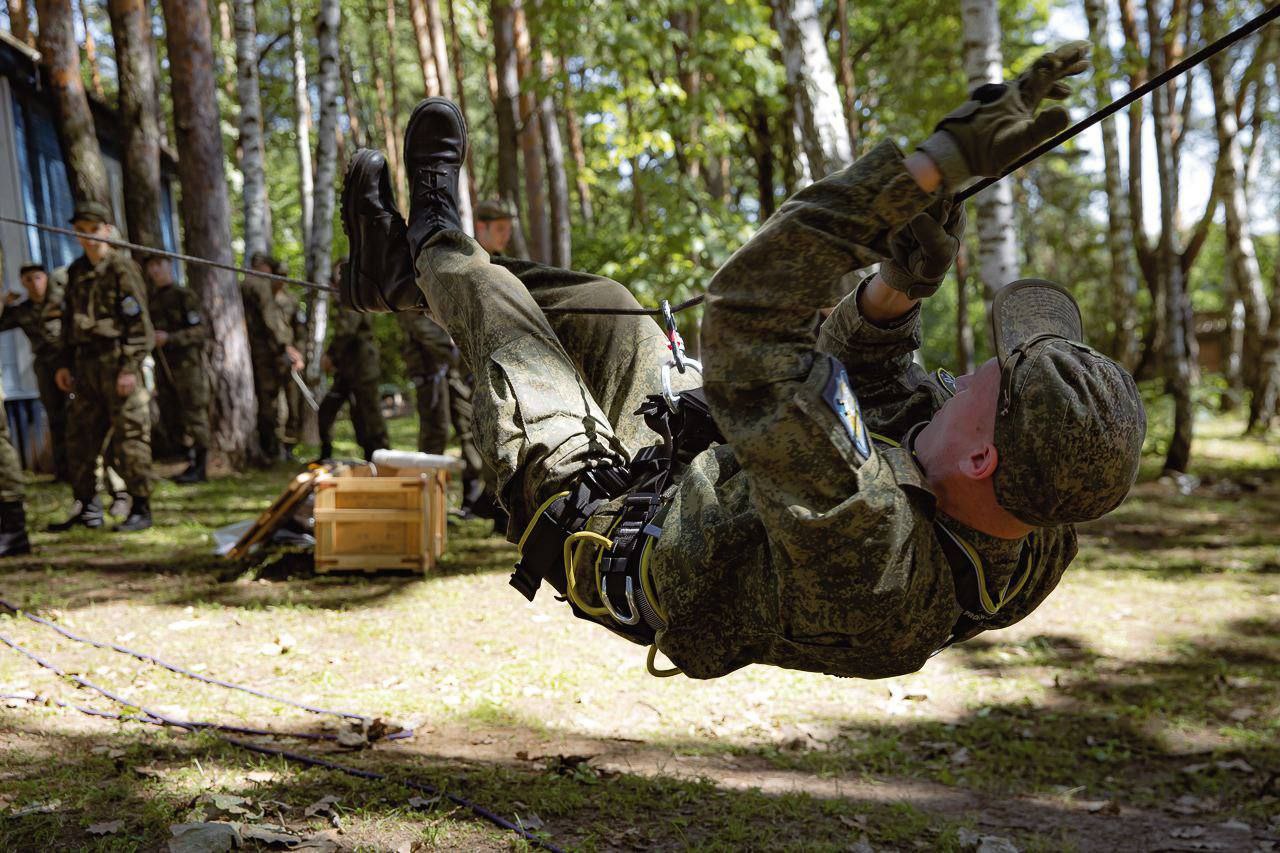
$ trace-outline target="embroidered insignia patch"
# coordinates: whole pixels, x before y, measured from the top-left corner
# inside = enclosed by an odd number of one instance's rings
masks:
[[[871,455],[871,440],[857,400],[849,383],[847,373],[842,365],[833,365],[833,370],[824,393],[824,398],[836,414],[853,444],[855,451],[862,461],[866,461]]]
[[[131,295],[124,297],[121,301],[120,305],[122,313],[126,317],[133,318],[139,316],[141,312],[141,306],[137,299]]]
[[[294,320],[296,324],[302,325],[307,322],[307,317],[305,309],[299,308],[295,315]]]
[[[947,392],[949,396],[953,396],[957,393],[956,382],[954,375],[944,368],[940,368],[935,371],[935,377],[939,385]]]
[[[201,314],[197,311],[193,310],[187,313],[186,321],[188,326],[195,326],[200,324],[202,320]]]

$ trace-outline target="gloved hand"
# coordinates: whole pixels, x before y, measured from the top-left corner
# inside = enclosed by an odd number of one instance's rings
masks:
[[[881,263],[879,273],[882,280],[890,287],[914,299],[924,299],[934,294],[954,261],[962,243],[967,221],[964,204],[943,199],[936,202],[926,211],[919,214],[890,236],[890,257]]]
[[[1067,110],[1059,105],[1036,114],[1042,99],[1064,99],[1073,91],[1062,79],[1085,72],[1089,67],[1090,42],[1073,41],[1041,56],[1011,84],[986,84],[975,89],[967,102],[941,120],[932,135],[919,146],[937,165],[949,190],[955,192],[973,177],[995,177],[1023,154],[1065,129],[1071,121]]]

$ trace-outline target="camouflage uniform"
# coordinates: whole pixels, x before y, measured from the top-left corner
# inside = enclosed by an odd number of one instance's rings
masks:
[[[181,445],[185,438],[193,448],[209,447],[209,384],[203,358],[203,346],[208,333],[198,298],[189,288],[171,284],[164,287],[153,289],[149,311],[153,327],[168,333],[166,345],[156,348],[156,386],[160,417],[166,432],[176,444]]]
[[[305,404],[300,389],[290,375],[284,382],[283,404],[285,408],[284,421],[284,442],[288,448],[298,444],[301,439],[303,416],[302,408]],[[299,298],[286,287],[281,287],[275,294],[275,299],[281,311],[289,321],[292,333],[292,345],[304,352],[307,338],[306,321],[306,311]]]
[[[334,316],[334,332],[326,353],[334,367],[334,381],[320,404],[318,424],[323,456],[331,455],[333,424],[344,403],[350,403],[350,414],[357,440],[367,460],[375,450],[388,447],[389,442],[386,425],[381,413],[378,383],[380,376],[379,352],[374,340],[371,315],[358,313],[339,307]]]
[[[886,328],[872,325],[858,311],[856,292],[841,302],[817,340],[818,306],[830,304],[848,272],[885,258],[888,234],[932,203],[906,171],[897,147],[884,142],[856,164],[797,193],[719,272],[711,284],[703,330],[707,398],[728,442],[701,452],[666,496],[649,565],[666,623],[655,644],[689,676],[710,679],[754,662],[863,678],[913,672],[950,640],[963,614],[951,568],[935,529],[936,501],[910,449],[909,427],[929,419],[950,393],[944,384],[912,365],[911,354],[919,344],[919,309]],[[607,280],[515,262],[495,263],[461,231],[446,231],[433,237],[417,258],[420,288],[475,370],[479,445],[497,472],[514,539],[544,500],[564,490],[590,468],[622,462],[656,438],[631,414],[659,385],[659,369],[668,354],[660,328],[649,318],[544,316],[538,308],[574,300],[583,305],[636,305],[625,289]],[[1077,549],[1071,526],[1039,528],[1024,540],[999,540],[942,517],[947,534],[967,544],[975,575],[991,590],[1012,590],[996,613],[983,614],[964,636],[1021,620],[1052,590]],[[580,601],[600,605],[589,571],[575,585]]]
[[[0,316],[0,332],[18,328],[27,336],[34,356],[34,368],[39,394],[48,421],[55,471],[59,480],[68,480],[66,447],[66,421],[67,399],[65,393],[58,389],[55,381],[58,353],[61,346],[61,333],[63,302],[65,290],[65,274],[56,272],[49,275],[44,301],[37,303],[29,299],[6,308]]]
[[[242,281],[241,290],[244,305],[257,404],[257,428],[259,445],[264,456],[270,461],[278,458],[283,425],[278,404],[281,390],[290,379],[290,367],[286,348],[293,345],[293,333],[288,316],[281,310],[269,281],[255,276],[248,276]]]
[[[68,423],[75,426],[67,434],[67,450],[73,496],[82,502],[96,495],[95,464],[109,430],[120,474],[130,495],[136,498],[149,498],[151,464],[149,394],[143,382],[142,363],[155,344],[148,308],[146,290],[138,265],[128,256],[113,250],[96,267],[83,255],[70,265],[57,367],[70,369],[76,384],[67,410]],[[117,376],[127,370],[137,377],[136,389],[124,399],[116,391]]]
[[[395,314],[406,339],[404,358],[407,374],[414,386],[417,412],[419,421],[418,450],[425,453],[444,454],[448,441],[450,420],[448,374],[458,358],[453,342],[446,331],[425,313],[408,311]]]

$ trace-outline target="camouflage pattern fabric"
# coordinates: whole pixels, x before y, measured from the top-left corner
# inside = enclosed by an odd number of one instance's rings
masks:
[[[69,267],[58,366],[70,369],[76,382],[67,410],[68,422],[76,427],[67,433],[67,449],[73,495],[79,500],[95,494],[95,463],[109,431],[112,435],[119,472],[131,496],[149,497],[151,465],[149,395],[142,380],[142,362],[155,344],[148,308],[146,290],[138,264],[114,250],[95,266],[83,255]],[[115,391],[118,376],[126,370],[137,376],[136,390],[125,399]]]
[[[279,397],[286,381],[290,381],[286,347],[293,345],[293,333],[288,319],[277,302],[270,281],[253,276],[246,276],[241,285],[257,403],[257,432],[261,451],[269,459],[275,459],[279,451],[279,443],[284,427],[278,404]]]
[[[367,458],[371,458],[373,450],[389,447],[388,431],[381,412],[378,382],[381,372],[371,315],[337,307],[333,317],[333,336],[326,352],[334,366],[334,382],[322,401],[318,418],[321,442],[327,446],[332,440],[332,426],[343,403],[350,403],[350,414],[358,442]]]
[[[156,387],[160,418],[168,435],[176,442],[181,442],[185,436],[190,446],[208,448],[210,440],[209,419],[209,380],[204,366],[203,347],[208,333],[198,297],[189,289],[172,284],[152,291],[150,310],[153,328],[169,333],[166,345],[156,349]]]
[[[403,355],[407,374],[414,386],[416,408],[419,420],[418,451],[426,453],[443,454],[448,442],[450,421],[448,376],[450,368],[458,359],[452,341],[445,329],[423,312],[406,311],[397,313],[396,317],[406,339]]]
[[[0,502],[23,501],[25,480],[20,459],[10,440],[7,417],[0,417]],[[3,325],[12,308],[7,308],[0,300],[0,328],[14,328],[14,325]],[[4,252],[0,248],[0,275],[4,269]],[[0,388],[0,415],[4,414],[3,399],[3,388]],[[32,340],[33,350],[38,341]]]
[[[5,308],[0,316],[0,332],[20,328],[29,340],[34,358],[33,366],[41,402],[45,410],[48,423],[55,471],[60,480],[68,477],[66,450],[66,395],[56,387],[55,377],[61,342],[62,313],[66,282],[66,270],[58,270],[50,274],[44,300],[38,303],[29,299]]]
[[[300,390],[290,375],[284,384],[282,405],[284,409],[283,416],[283,440],[289,444],[296,444],[300,442],[303,425],[303,409],[305,404]],[[275,292],[275,299],[282,313],[288,318],[292,333],[292,344],[301,352],[306,352],[307,334],[307,313],[298,296],[283,286]]]

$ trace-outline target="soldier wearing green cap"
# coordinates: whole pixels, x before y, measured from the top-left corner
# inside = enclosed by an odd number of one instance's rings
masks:
[[[575,614],[664,653],[688,676],[712,679],[753,663],[873,679],[916,671],[939,649],[1025,618],[1052,591],[1076,553],[1075,523],[1099,517],[1121,503],[1136,477],[1146,421],[1134,380],[1118,364],[1086,345],[1077,307],[1065,288],[1037,279],[1009,284],[991,310],[998,355],[965,377],[926,373],[911,358],[920,344],[920,301],[935,292],[962,242],[964,216],[953,195],[976,177],[993,176],[1069,123],[1065,108],[1039,109],[1042,100],[1067,96],[1066,78],[1087,69],[1088,44],[1075,42],[1044,55],[1013,83],[981,87],[909,156],[886,140],[852,165],[795,193],[711,279],[702,328],[705,387],[685,392],[664,369],[663,331],[649,318],[551,313],[566,306],[638,307],[623,287],[606,279],[491,257],[458,227],[456,175],[466,149],[466,128],[457,107],[439,98],[422,102],[406,126],[405,160],[416,181],[408,223],[374,234],[368,214],[342,213],[348,232],[364,227],[353,262],[368,283],[397,251],[414,258],[424,299],[475,369],[480,448],[494,469],[522,556],[511,583],[531,599],[544,579],[569,600]],[[881,265],[821,317],[852,270]]]
[[[138,265],[126,255],[94,237],[115,237],[110,210],[98,202],[80,202],[71,220],[84,253],[69,266],[55,379],[59,388],[69,395],[67,449],[74,508],[67,521],[50,526],[50,530],[66,530],[78,525],[93,528],[103,525],[102,510],[97,494],[95,464],[109,432],[131,502],[129,514],[116,531],[139,531],[150,527],[151,462],[149,394],[142,380],[142,363],[156,343],[148,309],[146,288]]]
[[[5,309],[0,319],[0,330],[21,329],[28,339],[34,358],[33,365],[40,397],[48,422],[56,478],[65,482],[68,478],[65,438],[66,424],[66,397],[57,387],[55,380],[57,354],[60,347],[62,306],[65,287],[61,276],[50,276],[43,264],[33,263],[20,267],[20,278],[27,295],[24,301],[16,294],[9,294]]]

